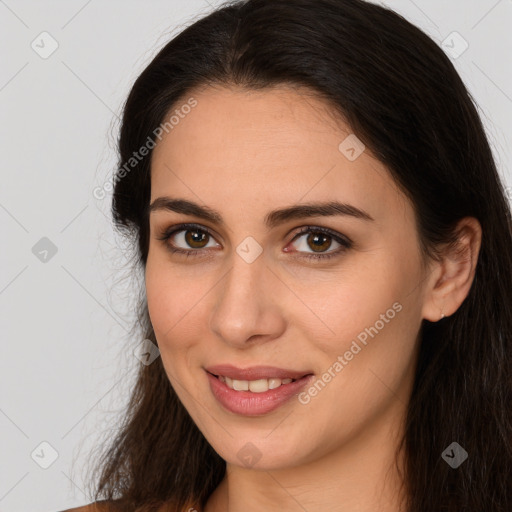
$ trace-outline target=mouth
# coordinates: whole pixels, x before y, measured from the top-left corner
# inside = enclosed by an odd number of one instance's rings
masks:
[[[210,372],[206,372],[208,373],[226,385],[229,389],[237,391],[249,391],[255,393],[263,393],[287,385],[313,374],[306,374],[299,378],[280,378],[276,377],[255,379],[251,380],[235,379],[225,375],[217,375]]]
[[[205,372],[209,382],[211,392],[220,405],[226,410],[237,415],[250,416],[261,416],[272,412],[287,403],[291,403],[292,398],[299,395],[302,390],[314,380],[314,375],[311,371],[307,373],[295,372],[294,377],[272,377],[244,379],[237,379],[225,374],[225,369],[221,372],[213,372],[207,369]],[[261,366],[259,370],[261,377]],[[256,371],[251,368],[251,372]]]

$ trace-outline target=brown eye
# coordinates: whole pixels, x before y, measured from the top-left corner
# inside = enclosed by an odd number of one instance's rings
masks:
[[[352,242],[348,237],[326,228],[309,226],[304,228],[295,236],[290,245],[296,245],[294,252],[298,253],[301,258],[323,260],[339,255],[352,247]],[[168,250],[174,253],[179,253],[188,256],[204,256],[210,251],[202,251],[205,249],[220,246],[207,228],[198,227],[194,225],[182,224],[163,233],[158,239],[163,241]],[[332,248],[333,243],[338,245],[331,251],[327,250]],[[287,246],[284,252],[290,252]]]
[[[164,232],[158,239],[164,242],[165,246],[173,253],[180,253],[188,255],[197,255],[204,254],[203,249],[215,247],[215,240],[210,232],[205,228],[196,227],[195,225],[180,225]],[[210,244],[211,241],[214,245]]]
[[[331,242],[332,237],[323,233],[313,234],[312,233],[307,236],[306,242],[311,249],[316,252],[322,252],[330,248]]]
[[[191,247],[200,249],[205,247],[205,240],[207,240],[210,235],[200,230],[196,229],[194,230],[184,230],[185,234],[184,239],[187,244]]]
[[[352,247],[352,241],[343,235],[332,232],[326,228],[308,226],[304,228],[296,235],[291,244],[295,246],[295,252],[299,253],[301,257],[320,260],[325,259],[339,255]],[[335,245],[334,250],[329,251],[332,247],[333,242]]]

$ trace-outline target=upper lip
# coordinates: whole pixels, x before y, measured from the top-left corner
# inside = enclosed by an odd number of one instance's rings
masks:
[[[288,378],[295,379],[299,379],[314,372],[308,370],[304,371],[279,368],[270,366],[254,366],[242,369],[229,364],[221,364],[207,367],[204,369],[210,373],[217,376],[221,375],[232,379],[249,381],[254,380],[276,378],[284,379]]]

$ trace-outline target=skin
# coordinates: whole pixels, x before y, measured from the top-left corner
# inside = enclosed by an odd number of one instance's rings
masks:
[[[367,149],[352,162],[337,147],[351,132],[350,127],[332,114],[333,109],[307,91],[282,87],[260,91],[214,87],[194,91],[197,105],[158,143],[152,155],[151,202],[162,196],[187,199],[219,211],[225,225],[167,210],[154,210],[150,215],[150,243],[145,276],[148,306],[165,370],[178,396],[207,440],[227,463],[227,475],[208,501],[205,512],[328,510],[350,512],[398,512],[403,496],[394,457],[414,376],[421,320],[437,321],[454,313],[468,294],[473,279],[481,238],[480,224],[473,218],[462,219],[459,252],[446,250],[441,261],[423,263],[412,205],[398,188],[384,165]],[[396,302],[403,306],[307,405],[294,398],[273,412],[253,418],[227,412],[212,395],[204,367],[227,362],[239,367],[266,365],[312,371],[318,378],[342,356],[361,332],[376,323]],[[297,204],[335,200],[345,202],[369,213],[373,222],[348,216],[319,216],[290,220],[269,230],[263,222],[268,211]],[[309,261],[303,255],[318,253],[306,233],[295,238],[300,228],[307,225],[325,227],[351,239],[353,245],[329,260]],[[191,221],[213,231],[202,244],[188,245],[183,230],[165,242],[157,238],[172,226]],[[264,251],[250,264],[235,249],[250,235]],[[250,441],[261,458],[254,466],[242,463],[236,454]],[[203,253],[196,257],[170,253],[171,246]],[[341,246],[328,236],[322,252],[336,252]]]

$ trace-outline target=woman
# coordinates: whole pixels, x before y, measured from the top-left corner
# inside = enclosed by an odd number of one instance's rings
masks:
[[[113,213],[117,226],[134,240],[146,285],[140,316],[147,352],[119,435],[97,463],[96,503],[82,510],[173,511],[305,510],[406,512],[512,510],[512,312],[511,214],[486,136],[472,99],[449,59],[429,37],[394,12],[360,0],[253,0],[232,3],[196,22],[168,43],[136,80],[125,106],[119,143],[119,169],[115,179]]]

